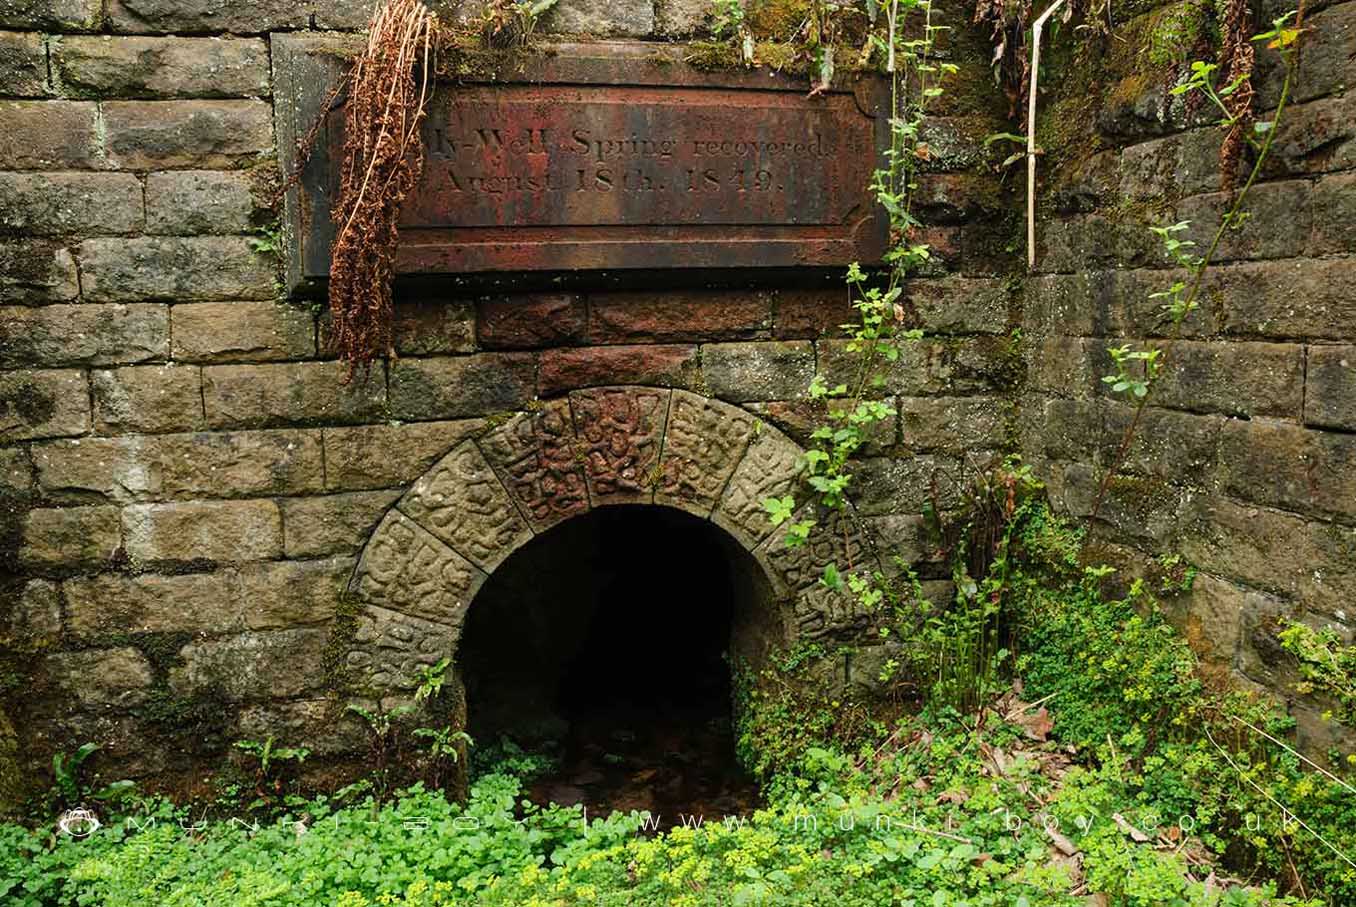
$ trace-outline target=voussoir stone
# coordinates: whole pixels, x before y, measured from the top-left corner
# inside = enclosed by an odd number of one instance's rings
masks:
[[[345,665],[358,684],[376,694],[412,689],[417,685],[421,671],[434,665],[441,659],[451,655],[459,637],[459,629],[381,607],[369,605],[357,615],[357,627],[352,647],[346,654]]]
[[[713,521],[730,532],[747,547],[755,547],[765,540],[774,530],[763,502],[770,497],[781,498],[793,494],[798,486],[803,465],[801,448],[779,432],[761,423],[747,449],[730,479],[712,516]]]
[[[480,439],[480,447],[487,460],[499,474],[506,488],[534,530],[539,532],[590,508],[580,449],[568,400],[550,401],[537,410],[518,414]]]
[[[672,505],[704,517],[709,516],[747,447],[756,423],[751,415],[735,407],[682,391],[673,391],[659,470],[659,482],[655,494],[655,503]]]
[[[474,443],[468,440],[456,448],[419,479],[397,506],[403,513],[487,573],[530,537],[532,533],[489,463]]]
[[[651,503],[658,478],[658,465],[669,407],[670,391],[651,388],[608,387],[575,392],[570,395],[592,505],[628,503]]]
[[[445,628],[460,627],[473,596],[485,579],[485,573],[398,510],[391,510],[374,532],[364,550],[353,579],[353,590],[367,605],[437,624]]]

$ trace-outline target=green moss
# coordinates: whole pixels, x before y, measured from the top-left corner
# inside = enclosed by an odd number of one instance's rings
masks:
[[[358,626],[358,616],[363,608],[362,602],[347,590],[343,590],[338,597],[334,621],[322,657],[322,675],[326,680],[327,692],[336,697],[344,697],[361,693],[355,687],[354,678],[346,663],[347,654],[352,648],[356,638]]]
[[[794,37],[811,13],[811,5],[809,0],[751,0],[746,4],[745,15],[745,24],[756,38],[778,41],[786,41]]]
[[[1152,14],[1146,48],[1147,58],[1152,66],[1158,69],[1185,62],[1193,51],[1208,35],[1212,20],[1212,4],[1203,0],[1186,0],[1182,2]]]
[[[27,788],[20,765],[18,739],[13,725],[4,711],[0,709],[0,815],[16,813],[21,805],[24,792]]]

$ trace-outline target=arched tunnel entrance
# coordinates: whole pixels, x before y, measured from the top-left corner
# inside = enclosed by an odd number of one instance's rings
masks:
[[[591,811],[649,809],[665,826],[683,814],[730,815],[750,806],[756,790],[734,762],[731,663],[758,664],[777,629],[770,588],[758,561],[714,523],[672,508],[644,505],[600,507],[562,523],[525,544],[501,564],[472,601],[459,651],[471,734],[481,745],[504,738],[554,756],[558,767],[533,785],[534,799],[586,804]]]

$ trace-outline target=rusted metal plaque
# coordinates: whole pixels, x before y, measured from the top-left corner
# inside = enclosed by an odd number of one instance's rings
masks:
[[[867,189],[887,140],[883,85],[875,78],[854,76],[811,98],[802,79],[760,71],[707,72],[683,64],[679,47],[620,43],[565,45],[526,57],[519,71],[474,82],[438,85],[425,127],[426,162],[420,184],[404,205],[398,266],[400,274],[691,268],[778,268],[876,262],[886,247],[886,222]],[[337,187],[337,163],[342,143],[342,98],[327,111],[321,108],[342,64],[312,37],[275,37],[280,144],[288,151],[319,117],[325,117],[319,141],[289,202],[293,284],[326,276],[333,232],[328,209]]]

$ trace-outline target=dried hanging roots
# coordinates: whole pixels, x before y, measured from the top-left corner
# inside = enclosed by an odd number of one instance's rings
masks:
[[[335,351],[348,365],[347,383],[359,367],[368,373],[375,358],[394,354],[392,288],[400,208],[421,174],[425,152],[420,133],[432,87],[436,18],[419,0],[388,0],[374,11],[367,44],[345,81],[349,92],[344,114],[344,138],[339,189],[331,217],[336,226],[328,291]]]

